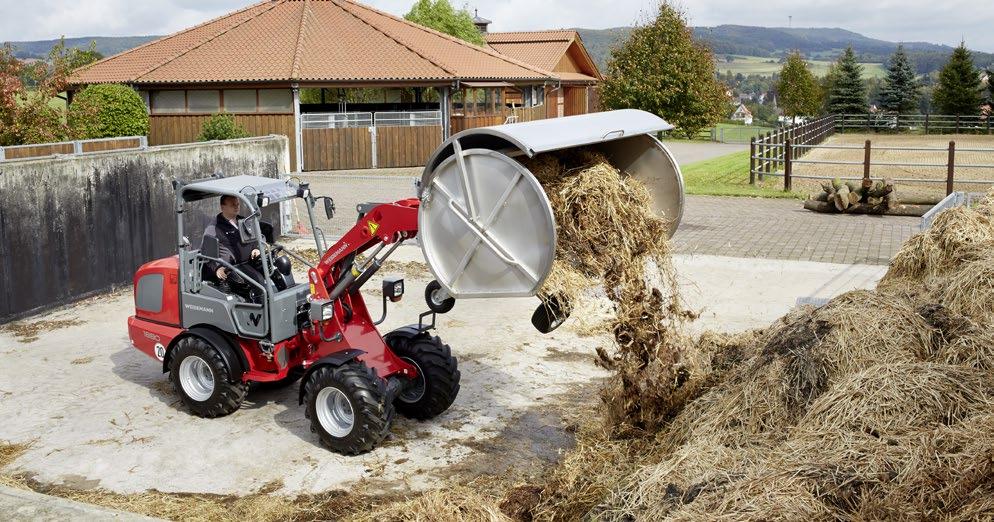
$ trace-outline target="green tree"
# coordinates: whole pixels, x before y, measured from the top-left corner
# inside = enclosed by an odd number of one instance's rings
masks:
[[[28,67],[14,56],[14,49],[9,43],[0,48],[0,146],[50,142],[63,140],[71,136],[62,111],[53,107],[49,102],[60,92],[65,84],[64,69],[57,66],[50,69],[47,63],[39,62]],[[28,85],[34,86],[30,91]]]
[[[448,0],[418,0],[404,17],[407,20],[452,36],[476,45],[484,45],[485,41],[480,32],[474,24],[472,16],[465,9],[455,10]]]
[[[123,136],[136,136],[147,135],[149,130],[149,115],[142,99],[137,92],[127,86],[116,84],[98,84],[89,86],[78,93],[74,98],[68,112],[68,121],[74,135],[79,139],[88,139]]]
[[[821,104],[821,95],[819,87],[814,77],[798,51],[789,54],[779,76],[778,91],[778,100],[784,114],[795,119],[799,116],[808,116],[817,114],[820,110]]]
[[[201,141],[223,140],[245,138],[251,135],[233,119],[235,118],[229,114],[220,113],[214,115],[204,122],[201,133],[196,140]]]
[[[979,113],[981,102],[981,81],[979,71],[975,68],[971,52],[962,44],[953,51],[949,60],[940,71],[938,82],[933,92],[933,101],[938,111],[943,114],[958,115],[975,115]]]
[[[850,45],[839,58],[835,64],[834,71],[835,76],[832,81],[831,90],[827,92],[829,112],[835,114],[865,114],[868,110],[867,89],[862,77],[863,66],[857,62],[853,49]]]
[[[714,59],[709,49],[695,41],[682,13],[665,1],[660,6],[656,18],[646,24],[635,27],[626,41],[613,51],[608,66],[607,77],[600,87],[602,104],[609,109],[637,108],[659,115],[678,128],[683,135],[692,136],[700,130],[714,125],[722,116],[728,103],[724,88],[716,78]]]
[[[838,75],[836,65],[835,63],[830,63],[826,75],[819,80],[819,86],[822,93],[829,93],[833,91]],[[830,99],[829,96],[823,96],[822,110],[827,113],[830,113],[829,104]]]
[[[899,45],[896,51],[890,58],[887,69],[887,73],[879,94],[880,105],[884,110],[901,114],[911,113],[917,111],[921,94],[921,86],[917,78],[916,70],[904,50],[902,45]]]

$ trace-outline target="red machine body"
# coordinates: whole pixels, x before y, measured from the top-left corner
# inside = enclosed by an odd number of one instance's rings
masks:
[[[274,358],[265,357],[256,339],[235,338],[249,369],[241,375],[243,381],[266,382],[282,380],[295,368],[306,368],[325,357],[349,350],[361,350],[357,359],[376,371],[376,375],[384,379],[397,375],[409,378],[417,377],[417,368],[398,357],[391,351],[376,327],[358,287],[344,292],[334,303],[334,316],[274,345],[273,354],[285,349],[287,356],[287,365],[281,368]],[[136,348],[161,362],[167,361],[167,354],[187,330],[182,325],[179,289],[179,264],[177,255],[143,264],[134,276],[136,314],[128,319],[129,337]],[[388,245],[415,237],[418,229],[418,199],[408,199],[376,206],[358,220],[351,230],[325,252],[316,267],[309,270],[308,277],[311,299],[328,299],[330,290],[347,274],[347,258],[360,254],[381,243]],[[162,277],[162,303],[158,310],[142,309],[139,297],[139,281],[150,275]]]

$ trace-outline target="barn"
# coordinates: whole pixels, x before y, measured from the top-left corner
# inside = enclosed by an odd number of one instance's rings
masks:
[[[350,0],[266,0],[103,60],[77,71],[71,78],[70,94],[90,84],[115,83],[130,85],[142,95],[151,114],[149,145],[195,142],[203,123],[215,113],[228,113],[252,135],[282,134],[290,137],[292,169],[303,171],[418,166],[451,133],[473,127],[559,116],[589,110],[589,88],[599,76],[569,69],[590,71],[567,60],[563,68],[542,57],[516,49],[510,39],[479,47]],[[564,56],[585,56],[567,46]],[[552,41],[537,43],[552,48]]]

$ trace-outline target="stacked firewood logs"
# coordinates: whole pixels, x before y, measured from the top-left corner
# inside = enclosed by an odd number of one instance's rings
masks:
[[[914,216],[921,216],[937,202],[920,198],[912,198],[907,201],[898,202],[893,181],[888,179],[874,181],[866,178],[858,182],[843,182],[837,178],[829,182],[822,182],[823,192],[804,202],[804,208],[818,212],[829,213],[878,214]]]
[[[880,181],[875,181],[868,179],[864,179],[860,182],[843,182],[837,178],[822,183],[823,192],[814,198],[816,201],[830,203],[839,212],[856,211],[864,209],[853,208],[861,205],[868,207],[866,211],[884,212],[897,206],[897,200],[893,182],[887,179]]]

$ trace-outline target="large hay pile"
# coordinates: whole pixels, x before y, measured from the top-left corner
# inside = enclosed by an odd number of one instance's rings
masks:
[[[994,217],[994,198],[975,208],[958,208],[942,212],[931,229],[907,242],[876,289],[845,293],[821,308],[800,307],[764,330],[733,336],[707,334],[681,347],[669,345],[682,337],[671,331],[662,336],[667,352],[646,363],[644,369],[675,360],[694,362],[685,385],[665,387],[672,401],[665,410],[634,410],[643,434],[621,438],[612,423],[617,417],[609,399],[607,411],[608,427],[589,425],[578,434],[579,444],[553,473],[533,514],[541,518],[565,520],[585,518],[637,520],[898,519],[994,519]],[[627,401],[656,401],[658,392],[626,379],[623,373],[613,386],[622,385]],[[656,423],[646,414],[662,414]]]

